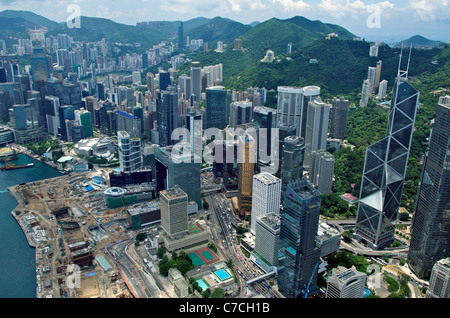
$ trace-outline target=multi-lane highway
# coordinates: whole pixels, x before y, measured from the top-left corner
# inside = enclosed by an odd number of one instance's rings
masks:
[[[247,281],[263,274],[263,272],[251,261],[244,255],[237,241],[234,226],[240,222],[232,213],[229,205],[229,201],[220,194],[213,193],[205,196],[205,200],[209,203],[211,214],[211,231],[214,238],[226,259],[231,259],[236,273],[237,273],[241,292],[239,297],[244,297],[253,295],[254,293],[258,293],[266,297],[282,297],[279,293],[271,287],[266,278],[259,281],[248,285]],[[247,294],[249,290],[251,295]]]

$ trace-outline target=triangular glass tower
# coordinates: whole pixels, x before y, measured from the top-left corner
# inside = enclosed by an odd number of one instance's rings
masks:
[[[407,80],[408,70],[401,72],[401,55],[400,57],[399,69],[393,91],[387,132],[385,138],[370,146],[366,150],[365,162],[357,214],[355,230],[355,238],[366,241],[369,247],[376,249],[382,249],[393,241],[400,202],[402,194],[414,125],[418,105],[419,91],[409,84]]]

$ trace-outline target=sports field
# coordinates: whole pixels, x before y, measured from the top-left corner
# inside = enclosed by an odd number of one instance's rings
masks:
[[[216,261],[220,259],[208,248],[204,248],[195,251],[187,255],[192,260],[192,262],[195,267],[200,266],[207,263],[211,263]]]

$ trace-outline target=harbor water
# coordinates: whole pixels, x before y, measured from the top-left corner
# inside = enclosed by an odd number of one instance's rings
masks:
[[[18,223],[11,214],[18,204],[14,197],[9,192],[7,188],[16,185],[59,176],[62,175],[57,170],[45,164],[31,158],[23,154],[18,154],[18,159],[10,162],[16,165],[25,165],[29,163],[34,163],[34,167],[4,171],[0,171],[0,268],[1,272],[0,285],[0,298],[36,298],[36,292],[35,248],[30,247],[24,234]]]

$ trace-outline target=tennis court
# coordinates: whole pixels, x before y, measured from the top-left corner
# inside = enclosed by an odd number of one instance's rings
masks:
[[[194,267],[197,267],[202,265],[205,264],[205,263],[199,255],[195,252],[188,254],[188,256],[192,261],[192,265],[193,263]]]
[[[187,255],[192,260],[192,262],[195,267],[200,266],[206,263],[211,263],[216,261],[220,259],[208,248],[202,248],[204,249],[197,250]]]

